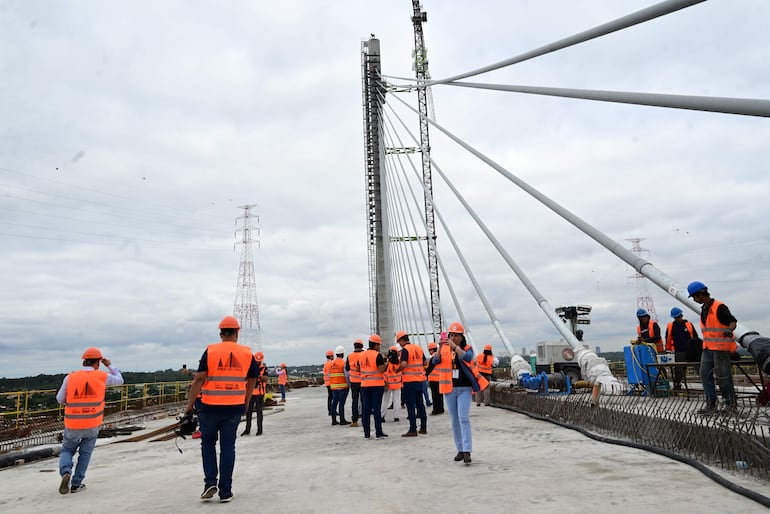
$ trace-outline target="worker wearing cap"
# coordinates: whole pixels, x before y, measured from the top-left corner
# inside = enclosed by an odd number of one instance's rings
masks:
[[[344,346],[338,345],[335,350],[336,357],[332,362],[330,369],[330,384],[332,391],[332,402],[331,407],[332,425],[347,425],[351,423],[345,419],[344,408],[349,388],[345,373]],[[336,417],[339,413],[339,421]]]
[[[703,387],[706,405],[697,412],[708,415],[716,413],[717,409],[716,405],[717,401],[714,373],[716,374],[723,400],[723,407],[720,413],[727,414],[734,412],[736,406],[732,374],[731,354],[737,351],[737,344],[734,337],[734,331],[737,325],[737,320],[725,304],[712,298],[706,285],[701,282],[696,281],[688,284],[688,293],[691,298],[702,306],[701,313],[701,331],[703,335],[703,348],[700,369],[700,376]]]
[[[199,498],[205,501],[211,499],[218,491],[220,502],[225,503],[233,500],[232,477],[235,461],[235,443],[237,435],[237,428],[251,398],[258,376],[257,363],[249,348],[237,343],[240,327],[238,320],[232,316],[225,316],[219,324],[221,342],[209,345],[203,353],[191,386],[185,415],[193,413],[197,394],[201,393],[201,413],[199,417],[201,436],[201,450],[204,475],[204,489]],[[217,439],[219,443],[220,454],[218,464],[216,448]]]
[[[333,350],[330,349],[326,351],[326,360],[323,366],[323,377],[324,385],[327,390],[327,411],[329,416],[332,416],[331,404],[332,402],[332,396],[333,396],[330,384],[331,384],[330,380],[329,371],[332,363],[335,357]]]
[[[347,356],[345,369],[349,373],[350,389],[352,404],[351,408],[352,414],[350,427],[358,427],[358,421],[360,417],[361,409],[361,400],[360,396],[361,388],[361,378],[358,369],[358,360],[363,352],[363,341],[359,339],[354,341],[353,345],[354,351]]]
[[[670,314],[674,321],[668,323],[665,334],[666,338],[666,351],[670,352],[674,351],[675,362],[687,362],[687,358],[691,342],[698,339],[698,335],[692,323],[684,318],[682,309],[678,307],[672,307]],[[686,371],[684,367],[676,366],[673,371],[674,390],[680,390],[682,381]]]
[[[492,382],[493,367],[499,365],[499,359],[493,355],[491,344],[486,344],[483,349],[483,353],[476,356],[476,367],[478,372],[488,381]],[[476,405],[480,407],[482,400],[485,405],[489,405],[490,391],[488,387],[479,393],[475,394],[476,401]]]
[[[246,425],[245,429],[241,434],[241,436],[250,434],[253,413],[256,412],[257,427],[256,436],[262,435],[263,431],[263,414],[264,398],[267,389],[268,375],[267,367],[264,362],[264,353],[260,351],[254,354],[257,367],[257,379],[246,414]]]
[[[656,321],[652,320],[649,314],[645,309],[639,308],[636,313],[639,323],[637,326],[637,333],[638,335],[637,342],[654,345],[658,354],[662,354],[664,350],[660,327]]]
[[[105,358],[98,348],[90,347],[82,355],[82,369],[66,375],[56,396],[58,403],[64,405],[64,429],[59,464],[59,471],[61,478],[59,492],[63,494],[80,492],[87,486],[83,483],[103,420],[104,412],[106,387],[123,384],[123,378],[119,370],[111,365],[111,361]],[[79,454],[74,475],[72,474],[73,458],[76,450]],[[107,367],[107,372],[99,371],[100,363]]]
[[[425,358],[421,348],[417,345],[410,343],[408,333],[401,331],[396,334],[396,342],[401,346],[400,369],[403,379],[402,397],[406,406],[409,423],[409,430],[401,437],[415,437],[419,434],[427,434],[427,416],[422,394],[423,384],[426,380],[425,369]],[[418,417],[420,422],[419,432],[416,425]]]

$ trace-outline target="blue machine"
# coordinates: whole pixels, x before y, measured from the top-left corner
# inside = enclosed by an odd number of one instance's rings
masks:
[[[628,395],[635,391],[641,391],[643,396],[648,394],[650,388],[655,386],[658,381],[658,375],[659,369],[655,366],[647,366],[647,364],[657,364],[657,353],[653,346],[645,344],[638,344],[624,347],[625,366],[626,368],[628,381],[631,386],[628,392]]]

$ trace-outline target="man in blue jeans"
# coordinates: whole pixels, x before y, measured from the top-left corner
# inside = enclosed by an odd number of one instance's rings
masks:
[[[248,405],[258,377],[258,367],[249,347],[237,343],[240,326],[236,318],[227,315],[219,324],[221,342],[208,346],[201,359],[190,389],[185,414],[190,415],[194,410],[197,395],[201,393],[200,404],[201,411],[199,416],[201,436],[201,450],[204,474],[204,489],[200,496],[202,500],[210,500],[218,491],[221,504],[233,500],[232,477],[235,461],[235,443],[239,422]],[[219,466],[217,466],[216,442],[218,438],[220,447]]]

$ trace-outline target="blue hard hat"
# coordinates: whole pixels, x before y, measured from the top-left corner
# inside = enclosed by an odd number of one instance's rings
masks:
[[[688,292],[688,296],[691,297],[696,293],[700,291],[708,289],[707,288],[707,287],[704,283],[697,281],[695,281],[690,283],[687,287]]]
[[[670,314],[672,318],[676,318],[683,315],[683,310],[677,307],[675,307],[671,309]]]
[[[647,316],[649,315],[647,311],[645,309],[641,308],[639,308],[636,313],[637,318],[638,317]]]

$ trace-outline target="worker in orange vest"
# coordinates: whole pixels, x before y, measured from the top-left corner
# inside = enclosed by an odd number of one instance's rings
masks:
[[[461,323],[452,323],[448,330],[448,342],[441,345],[440,349],[432,358],[439,370],[440,378],[439,385],[440,391],[444,396],[444,401],[450,417],[454,442],[458,452],[453,461],[463,461],[467,464],[471,464],[472,438],[470,419],[470,409],[472,393],[478,393],[488,386],[488,381],[475,369],[473,350],[464,337],[465,330]]]
[[[664,351],[664,347],[660,327],[656,321],[652,320],[648,312],[645,309],[639,308],[636,313],[639,323],[636,328],[638,336],[637,341],[639,343],[651,344],[655,346],[656,352],[661,355]]]
[[[359,339],[354,341],[353,345],[354,349],[353,353],[348,355],[346,361],[346,369],[349,374],[350,389],[352,404],[351,408],[352,412],[351,421],[351,427],[358,427],[358,421],[360,417],[361,405],[360,393],[361,381],[360,375],[358,369],[358,360],[363,352],[363,341]]]
[[[388,361],[387,367],[384,373],[385,383],[385,388],[381,410],[381,419],[385,422],[387,413],[392,403],[393,419],[394,422],[400,422],[401,404],[401,391],[403,386],[402,375],[399,370],[400,362],[400,347],[394,345],[389,350],[387,359]]]
[[[330,384],[332,391],[332,402],[331,407],[332,425],[347,425],[351,423],[345,419],[344,408],[349,388],[345,373],[344,347],[340,345],[335,348],[336,357],[332,362],[330,369]],[[339,422],[337,419],[337,414],[339,414]]]
[[[278,382],[279,387],[281,395],[280,403],[285,403],[286,399],[286,389],[288,378],[287,366],[285,363],[281,363],[277,370]]]
[[[427,346],[429,357],[428,365],[426,369],[426,373],[433,400],[433,408],[430,414],[435,415],[444,414],[444,407],[443,396],[439,391],[439,373],[432,358],[439,346],[434,342],[430,342]],[[445,343],[448,341],[446,332],[441,332],[439,340]]]
[[[119,370],[111,365],[111,361],[105,358],[98,348],[90,347],[82,355],[82,368],[67,375],[64,379],[56,397],[58,403],[64,405],[64,429],[59,464],[59,471],[61,478],[59,492],[63,494],[80,492],[87,486],[83,483],[103,420],[104,412],[106,387],[123,384],[123,378]],[[76,451],[79,453],[74,475],[72,476],[73,458]],[[107,372],[99,370],[100,364],[107,366]]]
[[[419,434],[427,434],[427,418],[425,406],[423,402],[423,384],[426,380],[425,369],[425,358],[421,348],[417,345],[411,344],[407,332],[401,331],[396,334],[396,342],[401,345],[400,368],[404,383],[402,393],[409,421],[409,430],[401,437],[415,437]],[[416,425],[418,417],[420,422],[419,432]]]
[[[488,381],[492,382],[493,368],[499,364],[499,359],[493,355],[491,344],[486,344],[484,347],[483,353],[476,357],[476,367],[478,372]],[[490,390],[488,387],[475,395],[476,401],[476,405],[480,407],[482,400],[485,405],[489,405]]]
[[[381,414],[380,409],[385,386],[384,374],[387,364],[383,356],[380,352],[381,338],[377,333],[369,336],[369,348],[363,352],[358,361],[357,367],[361,377],[361,392],[363,408],[362,417],[362,422],[365,438],[369,440],[371,433],[370,421],[374,416],[375,438],[380,439],[389,437],[382,431]]]
[[[196,397],[200,391],[201,413],[199,417],[201,436],[201,450],[204,474],[204,489],[200,496],[201,500],[208,501],[219,491],[219,501],[224,504],[233,500],[232,475],[235,463],[235,443],[237,435],[237,428],[251,398],[258,376],[258,370],[256,360],[248,347],[237,343],[240,327],[238,320],[232,316],[225,316],[219,324],[221,342],[209,345],[202,355],[191,387],[185,414],[190,416],[194,410]],[[218,466],[216,447],[218,439],[220,452]]]
[[[257,427],[256,436],[262,435],[263,431],[263,414],[264,398],[267,389],[268,375],[268,371],[264,361],[264,356],[263,352],[256,352],[254,355],[258,370],[258,377],[249,404],[246,415],[246,425],[245,429],[241,434],[241,436],[250,434],[252,419],[252,414],[256,412]]]
[[[332,391],[330,386],[331,382],[330,381],[329,370],[333,361],[335,356],[333,350],[330,349],[326,351],[326,360],[323,366],[323,377],[324,385],[327,390],[327,411],[329,416],[332,416],[331,404],[332,400]]]

